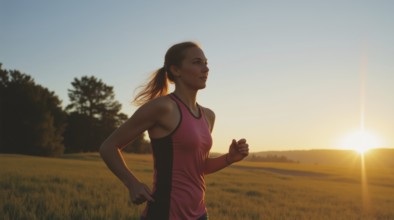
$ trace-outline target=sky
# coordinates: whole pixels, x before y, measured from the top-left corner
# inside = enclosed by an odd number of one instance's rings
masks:
[[[68,91],[74,78],[94,75],[115,89],[116,98],[122,105],[122,111],[129,116],[138,108],[130,104],[137,87],[145,83],[151,73],[163,65],[165,52],[171,45],[184,41],[194,41],[200,44],[207,58],[210,70],[207,87],[199,92],[198,103],[213,110],[216,115],[212,152],[226,152],[232,139],[246,138],[252,152],[272,150],[325,149],[334,149],[342,146],[344,140],[362,127],[379,140],[379,147],[394,147],[394,12],[394,1],[371,0],[295,1],[233,1],[229,0],[173,1],[104,1],[0,0],[0,61],[5,69],[17,69],[33,77],[37,83],[56,93],[65,106],[69,103]]]

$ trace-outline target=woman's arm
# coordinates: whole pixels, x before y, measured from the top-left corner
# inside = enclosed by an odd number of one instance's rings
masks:
[[[228,153],[216,158],[207,158],[205,164],[205,169],[204,173],[207,174],[213,173],[218,171],[232,164],[241,160],[247,156],[248,156],[249,152],[249,148],[247,142],[246,144],[246,139],[241,139],[237,142],[234,138],[229,148],[229,153]]]
[[[222,169],[230,165],[235,162],[239,161],[246,157],[249,153],[249,149],[245,139],[238,140],[240,141],[233,140],[231,144],[229,149],[229,153],[226,154],[216,158],[207,158],[205,162],[205,169],[204,173],[207,174],[213,173]],[[204,108],[204,113],[205,111],[206,118],[210,127],[210,130],[212,133],[215,120],[215,115],[213,111],[207,108]]]
[[[129,190],[132,201],[138,204],[145,202],[147,200],[153,200],[149,188],[138,180],[133,174],[127,166],[122,156],[121,149],[126,146],[129,142],[133,141],[137,136],[155,125],[163,111],[163,103],[157,100],[153,100],[140,107],[128,120],[117,129],[104,141],[100,147],[100,154],[107,166],[123,183]]]

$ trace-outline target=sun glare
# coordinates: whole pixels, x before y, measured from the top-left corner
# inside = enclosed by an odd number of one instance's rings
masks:
[[[345,137],[342,143],[342,148],[344,149],[348,149],[353,150],[359,153],[359,154],[363,154],[369,150],[375,148],[379,147],[381,145],[381,141],[376,136],[371,133],[364,131],[359,131],[348,135],[349,136]]]

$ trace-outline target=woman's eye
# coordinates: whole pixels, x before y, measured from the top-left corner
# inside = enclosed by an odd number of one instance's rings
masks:
[[[193,64],[197,64],[204,65],[202,64],[206,65],[209,64],[207,62],[199,61],[194,61]]]

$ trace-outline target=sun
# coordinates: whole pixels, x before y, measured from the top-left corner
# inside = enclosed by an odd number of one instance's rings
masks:
[[[348,149],[353,150],[357,152],[362,155],[369,150],[381,146],[381,142],[379,138],[373,134],[369,132],[361,130],[350,134],[343,139],[341,148],[342,147],[344,149]]]

